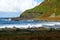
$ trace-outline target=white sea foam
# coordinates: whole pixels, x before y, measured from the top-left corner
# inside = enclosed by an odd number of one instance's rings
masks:
[[[40,24],[33,24],[21,25],[15,25],[17,24],[13,25],[14,24],[10,25],[6,25],[0,26],[0,28],[6,28],[4,27],[11,28],[15,27],[18,28],[23,28],[34,27],[42,27],[42,25]]]
[[[46,22],[48,23],[43,23],[31,24],[11,24],[5,25],[1,25],[0,28],[6,28],[4,27],[11,28],[15,27],[18,28],[23,28],[34,27],[42,27],[44,25],[49,26],[60,25],[60,22]]]

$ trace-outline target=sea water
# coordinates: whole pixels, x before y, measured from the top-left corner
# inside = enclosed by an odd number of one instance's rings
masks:
[[[60,22],[53,22],[55,21],[51,22],[47,21],[35,20],[22,20],[16,21],[3,18],[0,18],[0,28],[6,28],[4,27],[11,28],[15,27],[19,28],[23,28],[34,27],[48,27],[46,26],[50,27],[51,27],[51,26],[55,28],[56,27],[60,26]],[[55,26],[56,25],[58,26]]]

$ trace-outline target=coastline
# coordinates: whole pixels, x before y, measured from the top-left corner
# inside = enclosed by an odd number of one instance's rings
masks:
[[[53,21],[60,22],[60,17],[48,17],[36,18],[22,18],[18,17],[16,18],[11,18],[9,19],[17,21],[22,20],[36,20],[47,21]]]

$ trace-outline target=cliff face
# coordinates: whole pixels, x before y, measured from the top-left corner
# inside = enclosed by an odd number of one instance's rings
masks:
[[[41,4],[32,9],[27,10],[21,14],[20,18],[24,18],[22,19],[26,18],[26,19],[30,18],[28,19],[33,18],[40,18],[45,17],[49,17],[53,14],[55,14],[55,16],[59,16],[60,14],[60,7],[59,3],[60,5],[60,0],[44,0]]]

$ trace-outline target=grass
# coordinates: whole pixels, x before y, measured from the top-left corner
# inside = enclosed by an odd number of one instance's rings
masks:
[[[32,18],[39,18],[39,19],[44,17],[47,18],[45,17],[50,17],[54,12],[56,16],[60,16],[60,0],[48,0],[50,1],[46,0],[44,1],[39,5],[31,9],[26,10],[26,11],[21,14],[20,18],[24,18],[22,19],[27,18],[25,19]],[[38,12],[40,13],[37,13]],[[59,20],[60,20],[60,19],[59,18]]]

